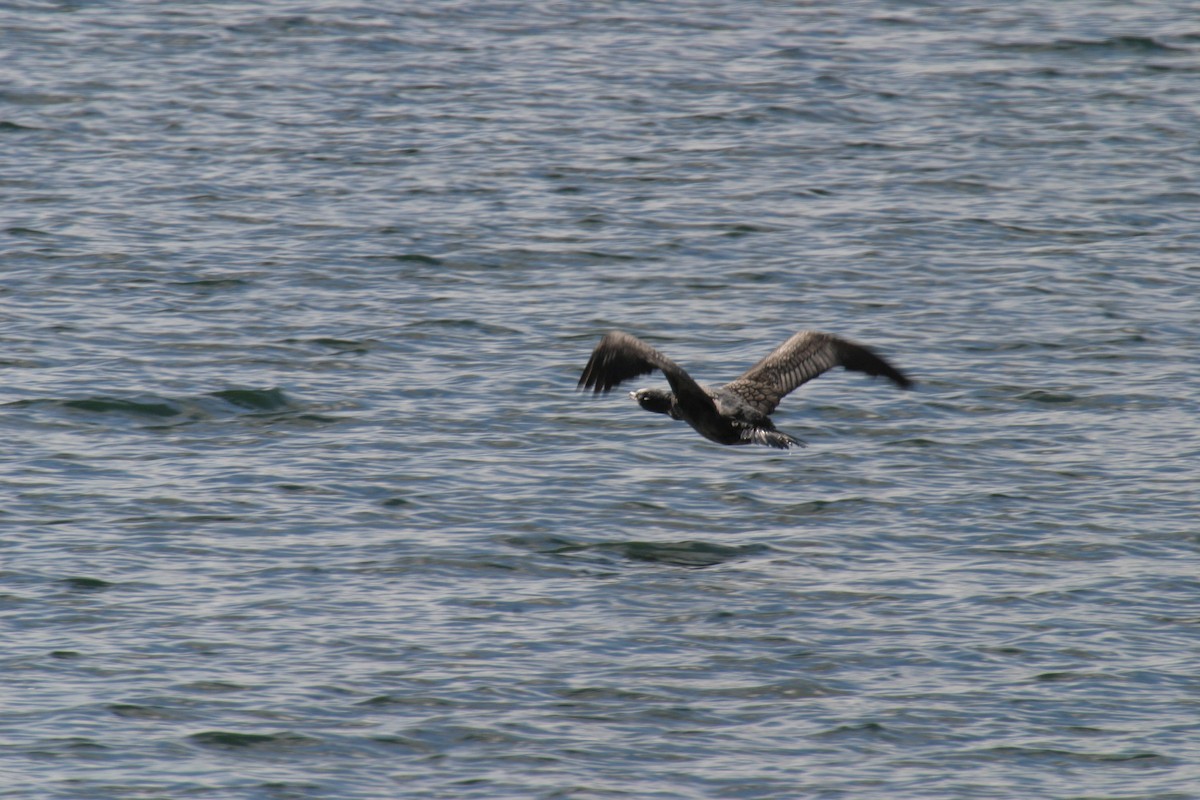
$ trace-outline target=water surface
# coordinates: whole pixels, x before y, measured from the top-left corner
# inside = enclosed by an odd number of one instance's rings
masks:
[[[4,797],[72,798],[1190,798],[1200,793],[1196,373],[1200,27],[1189,4],[740,4],[723,2],[397,5],[337,3],[108,4],[25,2],[0,6],[2,406],[0,621],[4,631],[0,774]],[[573,386],[597,338],[614,326],[643,336],[705,381],[727,381],[799,328],[829,330],[870,344],[920,381],[912,393],[837,370],[787,398],[775,421],[810,445],[797,453],[718,446],[624,398],[576,395]]]

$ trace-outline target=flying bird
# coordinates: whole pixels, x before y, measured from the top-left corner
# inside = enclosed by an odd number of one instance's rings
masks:
[[[630,378],[661,370],[672,390],[644,388],[628,393],[643,409],[683,420],[708,440],[727,445],[759,444],[782,449],[804,445],[800,440],[777,430],[769,417],[783,398],[798,387],[836,366],[870,375],[886,377],[903,390],[914,384],[906,375],[866,347],[827,333],[801,330],[732,382],[716,387],[701,386],[683,368],[645,342],[623,331],[610,331],[598,342],[579,380],[578,387],[603,394]]]

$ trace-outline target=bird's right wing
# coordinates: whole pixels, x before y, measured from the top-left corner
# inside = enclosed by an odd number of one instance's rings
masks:
[[[684,403],[697,403],[705,407],[715,408],[709,395],[680,366],[640,339],[622,331],[611,331],[604,336],[594,349],[578,383],[579,388],[592,390],[596,393],[607,392],[625,380],[657,370],[662,371],[679,400]]]
[[[657,369],[665,373],[672,371],[682,371],[674,362],[643,341],[629,334],[619,331],[611,331],[604,336],[594,349],[578,383],[579,388],[590,388],[596,393],[605,393],[624,381],[637,376],[649,373]]]

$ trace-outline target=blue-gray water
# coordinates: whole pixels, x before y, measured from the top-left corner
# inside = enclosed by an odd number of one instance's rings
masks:
[[[711,3],[14,2],[0,5],[0,280],[3,456],[0,462],[0,796],[18,798],[887,798],[1200,798],[1200,525],[1197,521],[1200,294],[1200,17],[1193,2]],[[718,446],[625,398],[576,395],[575,381],[600,333],[615,326],[645,337],[706,381],[728,380],[799,328],[834,331],[874,346],[921,382],[911,393],[839,369],[786,399],[775,421],[810,444],[798,453]]]

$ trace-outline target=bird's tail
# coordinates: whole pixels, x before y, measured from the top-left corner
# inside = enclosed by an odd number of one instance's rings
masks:
[[[762,428],[747,428],[742,431],[742,438],[748,443],[758,444],[785,450],[794,447],[804,447],[805,443],[801,440],[776,430],[770,430]]]

